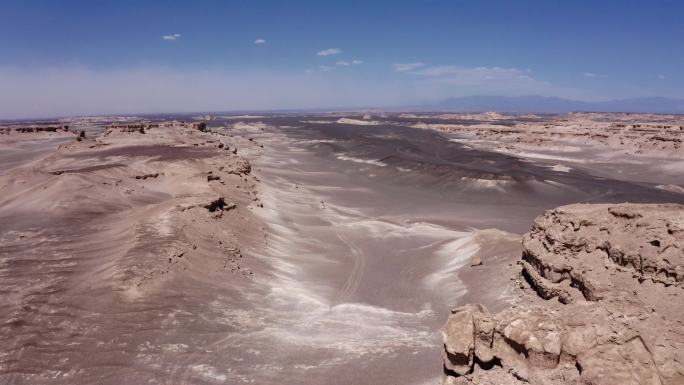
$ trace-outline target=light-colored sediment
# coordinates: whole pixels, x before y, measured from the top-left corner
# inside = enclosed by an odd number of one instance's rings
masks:
[[[582,168],[594,160],[577,161],[578,154],[586,154],[584,146],[523,147],[528,160],[474,148],[492,141],[406,127],[406,116],[337,114],[303,116],[227,117],[197,116],[193,122],[145,120],[133,117],[73,118],[54,123],[69,126],[70,132],[10,132],[0,138],[0,160],[0,291],[0,381],[15,385],[92,383],[269,384],[298,383],[341,385],[352,383],[395,384],[436,383],[440,382],[440,326],[452,307],[470,302],[486,304],[460,313],[473,315],[473,356],[454,370],[465,371],[491,359],[493,369],[474,371],[483,379],[510,379],[511,371],[497,369],[498,351],[486,347],[487,336],[495,334],[498,312],[512,304],[543,306],[528,313],[534,326],[557,312],[560,328],[573,307],[586,302],[583,292],[536,269],[536,260],[526,260],[527,278],[549,301],[532,294],[519,272],[520,235],[539,211],[576,199],[611,201],[624,196],[665,201],[679,198],[676,163],[667,163],[669,174],[654,183],[613,183],[614,179],[590,176]],[[467,118],[500,126],[503,119],[543,119],[534,117],[473,114]],[[587,304],[590,311],[615,313],[615,325],[625,317],[609,304],[605,299]],[[618,265],[615,271],[629,283],[633,273]],[[641,285],[664,285],[657,272]],[[463,118],[444,114],[424,118],[450,120]],[[453,355],[471,345],[456,341]],[[583,279],[584,284],[604,294],[604,288]],[[654,305],[659,316],[666,311]]]
[[[592,147],[607,148],[629,154],[638,154],[676,157],[683,158],[684,126],[684,117],[673,115],[599,113],[573,113],[561,115],[552,119],[541,119],[537,117],[529,121],[523,117],[503,116],[486,114],[460,114],[438,115],[431,119],[475,120],[483,123],[472,124],[442,123],[425,123],[418,121],[412,125],[418,128],[436,129],[444,132],[463,135],[494,143],[496,149],[511,152],[518,152],[540,150],[546,152],[575,152],[584,147]],[[517,122],[511,124],[512,119]]]
[[[117,375],[132,381],[150,379],[156,369],[177,372],[182,361],[169,355],[188,357],[198,350],[193,341],[209,331],[201,326],[201,310],[221,294],[235,292],[234,288],[247,285],[261,265],[245,251],[259,246],[264,234],[251,212],[259,205],[257,182],[246,159],[236,153],[236,147],[252,145],[247,140],[206,131],[202,124],[168,123],[142,125],[130,123],[113,125],[100,136],[76,139],[74,135],[56,151],[9,170],[0,179],[0,276],[3,282],[0,300],[0,340],[3,347],[0,357],[0,383],[115,383]],[[182,315],[195,313],[199,318],[192,321],[198,337],[179,338],[179,334],[193,329],[172,327],[181,323]],[[168,373],[171,378],[193,379],[197,374]],[[35,139],[54,133],[34,133]],[[108,362],[125,368],[114,371]],[[0,140],[10,139],[15,133],[0,136]]]
[[[443,330],[445,377],[444,384],[635,384],[677,385],[684,383],[684,295],[684,206],[673,204],[649,204],[585,205],[577,204],[554,209],[537,218],[531,231],[523,239],[522,277],[517,283],[531,289],[519,298],[518,304],[493,315],[480,305],[467,305],[453,310]]]

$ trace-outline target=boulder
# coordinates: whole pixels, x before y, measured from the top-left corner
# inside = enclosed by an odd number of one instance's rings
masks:
[[[464,375],[468,373],[472,370],[475,345],[475,331],[473,315],[480,312],[482,308],[480,305],[467,305],[462,307],[454,309],[448,319],[446,324],[443,329],[442,333],[444,348],[444,364],[446,369],[460,375]]]

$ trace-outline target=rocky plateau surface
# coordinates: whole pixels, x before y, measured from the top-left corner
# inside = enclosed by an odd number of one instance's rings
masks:
[[[684,231],[684,206],[673,204],[575,204],[550,210],[536,219],[531,231],[524,236],[520,275],[515,282],[523,292],[511,307],[493,315],[482,305],[470,304],[454,309],[443,329],[445,384],[592,384],[599,385],[630,384],[684,385]]]
[[[0,384],[40,384],[44,383],[93,384],[121,383],[123,378],[132,383],[151,383],[147,380],[171,373],[173,364],[182,378],[194,376],[190,365],[177,364],[209,343],[201,339],[215,331],[216,325],[209,322],[213,300],[242,301],[237,293],[257,276],[261,265],[249,252],[262,244],[264,237],[260,223],[251,212],[261,205],[258,181],[243,153],[258,144],[223,130],[208,130],[204,122],[154,122],[150,123],[120,122],[108,126],[101,134],[75,135],[60,129],[66,138],[0,176],[0,282]],[[0,136],[0,143],[16,143],[15,137],[52,138],[55,133],[30,126]],[[198,383],[180,379],[176,383]],[[183,318],[183,313],[197,316]]]
[[[552,118],[544,118],[532,116],[524,116],[516,121],[509,116],[487,113],[482,114],[450,114],[445,116],[437,115],[436,119],[445,119],[443,123],[432,120],[423,122],[419,116],[414,117],[418,121],[412,125],[419,128],[434,129],[444,132],[485,140],[495,141],[499,150],[521,150],[554,148],[563,151],[571,150],[573,146],[608,148],[612,150],[618,149],[629,154],[663,155],[681,158],[684,139],[684,120],[681,116],[671,115],[601,113],[573,113],[560,115]],[[446,119],[472,121],[477,118],[476,123],[459,124],[450,122]]]

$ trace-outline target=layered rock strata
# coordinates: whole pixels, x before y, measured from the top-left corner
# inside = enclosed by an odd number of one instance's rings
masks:
[[[565,147],[566,152],[576,147],[587,147],[608,148],[631,154],[641,154],[665,156],[680,159],[684,141],[684,120],[681,116],[671,115],[603,113],[577,113],[563,114],[550,119],[543,119],[537,116],[519,117],[485,113],[483,114],[453,114],[413,117],[417,122],[412,125],[418,128],[433,129],[444,132],[486,141],[492,141],[497,149],[505,152],[514,151],[543,150],[556,147]]]
[[[684,206],[671,204],[651,205],[622,204],[616,205],[587,205],[577,204],[550,210],[536,219],[531,232],[524,236],[519,284],[528,289],[514,306],[494,315],[481,305],[467,305],[453,310],[443,330],[445,378],[444,384],[637,384],[684,385],[684,293],[681,288],[684,277]]]

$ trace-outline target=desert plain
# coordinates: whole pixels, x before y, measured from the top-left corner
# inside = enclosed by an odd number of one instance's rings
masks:
[[[605,113],[536,114],[394,113],[367,111],[342,113],[80,117],[46,121],[2,122],[0,133],[0,383],[14,384],[518,384],[684,384],[684,295],[684,116],[673,115]]]

